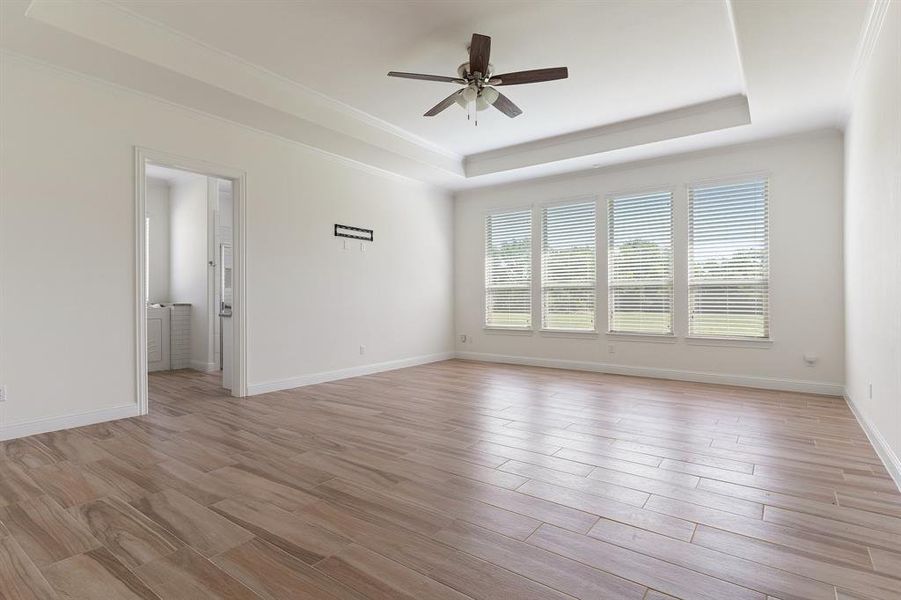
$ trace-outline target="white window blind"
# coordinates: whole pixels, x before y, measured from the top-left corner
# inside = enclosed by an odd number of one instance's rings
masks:
[[[608,204],[608,287],[609,331],[618,333],[669,334],[673,333],[673,246],[672,193],[667,191],[611,198]]]
[[[768,306],[769,302],[768,277],[768,182],[763,179],[735,184],[691,187],[689,194],[689,335],[698,337],[769,338]]]
[[[531,328],[531,243],[532,213],[530,209],[493,214],[486,217],[485,280],[485,325],[492,327]]]
[[[541,216],[542,328],[579,331],[593,331],[595,327],[596,267],[596,201],[544,207]]]

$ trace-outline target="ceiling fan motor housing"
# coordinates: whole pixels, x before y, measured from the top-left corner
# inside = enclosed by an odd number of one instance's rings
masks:
[[[458,76],[463,79],[472,80],[473,75],[470,71],[470,64],[471,63],[467,62],[460,65],[457,70]],[[493,64],[489,63],[488,68],[488,73],[482,74],[481,82],[486,82],[491,76],[494,72]]]

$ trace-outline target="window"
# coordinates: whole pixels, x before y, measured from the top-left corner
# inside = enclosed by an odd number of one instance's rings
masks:
[[[531,328],[531,234],[532,216],[531,209],[489,215],[486,219],[485,278],[485,325],[489,327]]]
[[[699,337],[769,338],[768,307],[768,184],[765,179],[735,184],[691,187],[689,193],[689,335]]]
[[[577,331],[595,331],[596,269],[596,201],[562,205],[543,207],[541,219],[542,328]]]
[[[668,191],[611,198],[608,204],[608,292],[609,324],[609,332],[668,335],[673,333],[673,250],[672,193]]]

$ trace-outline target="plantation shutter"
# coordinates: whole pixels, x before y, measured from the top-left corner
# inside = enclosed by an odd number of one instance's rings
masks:
[[[691,187],[689,193],[689,335],[698,337],[769,338],[768,182],[764,179],[735,184]]]
[[[485,278],[485,325],[491,327],[531,328],[531,237],[532,213],[530,209],[516,211],[493,214],[486,217]]]
[[[611,198],[608,204],[608,328],[611,333],[673,334],[673,247],[672,194],[668,191]]]
[[[595,331],[596,279],[596,201],[544,207],[541,216],[542,237],[541,258],[542,292],[542,328],[579,331]]]

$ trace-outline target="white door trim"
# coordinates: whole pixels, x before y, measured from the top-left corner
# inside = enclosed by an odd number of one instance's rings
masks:
[[[146,292],[146,241],[145,216],[146,208],[145,169],[148,162],[158,165],[233,181],[233,237],[232,246],[233,268],[233,300],[232,317],[234,336],[234,373],[232,396],[242,397],[247,395],[247,336],[246,273],[246,173],[242,170],[135,145],[135,274],[136,398],[140,414],[147,414],[149,410],[147,368],[147,340],[145,304]]]

